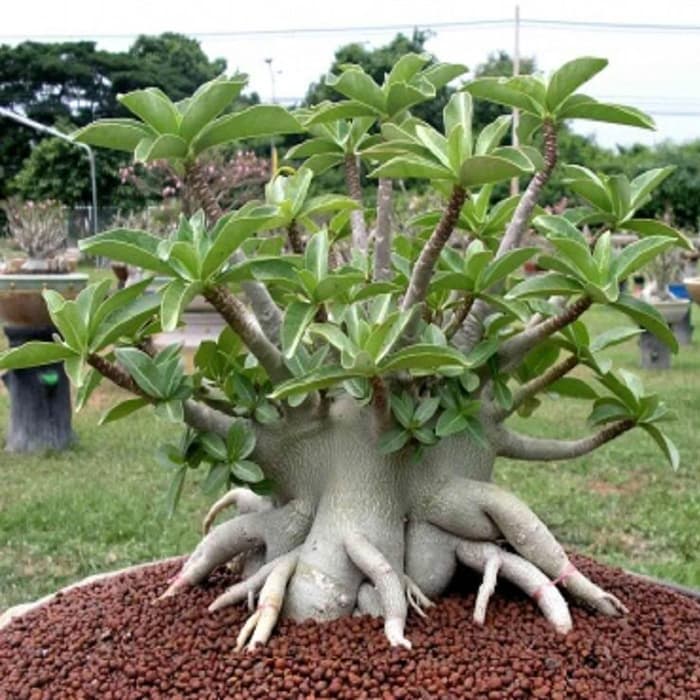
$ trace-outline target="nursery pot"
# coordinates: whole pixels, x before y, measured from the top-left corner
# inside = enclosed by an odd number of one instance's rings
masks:
[[[10,397],[10,415],[5,450],[12,452],[29,452],[47,450],[61,450],[67,448],[74,439],[71,421],[70,385],[61,362],[43,366],[9,371],[2,378]],[[71,299],[87,284],[87,274],[12,274],[0,276],[0,319],[11,348],[30,341],[50,341],[56,330],[53,326],[41,293],[45,289],[54,289]]]

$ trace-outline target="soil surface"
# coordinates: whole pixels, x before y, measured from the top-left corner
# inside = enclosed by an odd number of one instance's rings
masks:
[[[132,700],[139,698],[200,698],[223,699],[395,698],[486,699],[549,698],[621,699],[700,698],[700,603],[581,557],[573,557],[580,569],[627,604],[631,614],[622,618],[606,618],[573,605],[574,630],[563,638],[551,630],[530,599],[501,582],[489,607],[485,627],[476,626],[471,619],[477,580],[464,574],[424,621],[411,612],[406,632],[414,647],[412,651],[388,648],[380,620],[362,616],[323,624],[282,621],[268,646],[249,652],[235,653],[235,638],[248,613],[244,605],[209,614],[206,606],[235,579],[223,569],[202,586],[157,604],[152,603],[178,568],[178,563],[165,563],[70,591],[51,603],[20,618],[0,633],[0,698]]]

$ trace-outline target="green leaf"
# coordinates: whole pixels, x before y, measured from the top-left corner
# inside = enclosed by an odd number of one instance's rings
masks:
[[[78,389],[76,393],[76,413],[82,410],[90,397],[100,384],[103,378],[101,374],[93,369],[87,371],[86,376],[82,384]]]
[[[349,379],[363,376],[363,373],[356,370],[347,370],[341,367],[325,366],[315,371],[310,373],[304,377],[287,380],[276,386],[273,391],[269,396],[270,399],[283,399],[293,395],[304,394],[320,389],[328,388]]]
[[[257,483],[264,480],[265,476],[261,468],[255,462],[243,459],[235,462],[231,465],[231,470],[234,476],[241,481],[248,483]]]
[[[470,94],[466,92],[457,92],[452,95],[443,111],[443,118],[445,133],[448,137],[459,127],[462,127],[464,150],[462,159],[471,154],[472,150],[472,99]]]
[[[339,76],[329,75],[326,79],[326,84],[348,98],[367,106],[380,113],[386,112],[386,103],[384,93],[371,77],[358,66],[352,66],[342,72]]]
[[[576,95],[567,99],[558,109],[558,119],[584,119],[639,127],[654,130],[655,126],[653,119],[639,110],[626,106],[602,103],[586,96]],[[573,101],[572,97],[580,98]]]
[[[617,302],[612,304],[612,307],[622,312],[628,316],[667,345],[674,353],[678,351],[678,342],[668,325],[659,312],[652,306],[641,300],[626,294],[621,294]]]
[[[458,409],[449,408],[440,415],[435,428],[435,433],[438,437],[442,438],[463,432],[467,428],[468,420],[462,415]]]
[[[30,341],[0,354],[0,369],[11,370],[40,366],[62,361],[76,356],[76,352],[62,343],[37,341]]]
[[[143,324],[158,311],[161,302],[156,294],[143,294],[129,303],[125,303],[112,311],[102,320],[92,335],[89,346],[90,352],[96,352],[115,342],[122,336],[129,336],[139,330]],[[118,296],[118,292],[110,300]]]
[[[70,138],[76,142],[109,149],[133,152],[141,140],[146,137],[153,136],[153,130],[140,122],[132,119],[102,119],[72,133]]]
[[[650,236],[625,246],[615,260],[615,272],[618,281],[622,281],[630,275],[643,267],[665,250],[675,245],[676,241],[674,239],[662,236]]]
[[[162,295],[160,309],[162,330],[166,332],[171,332],[175,330],[179,322],[180,317],[185,307],[200,290],[196,285],[190,284],[179,279],[175,279],[168,283],[163,290]]]
[[[376,117],[378,113],[375,109],[367,105],[350,100],[351,101],[327,102],[321,103],[315,107],[312,117],[306,122],[306,126],[311,126],[333,122],[344,119],[349,119],[359,117]]]
[[[665,166],[667,167],[653,169],[645,172],[636,177],[630,184],[631,195],[630,204],[632,209],[636,210],[646,202],[653,190],[657,187],[675,170],[675,166]]]
[[[199,88],[188,102],[179,127],[179,134],[188,143],[213,119],[217,117],[240,93],[247,81],[244,76],[235,76],[231,79],[224,79],[218,78],[206,83]]]
[[[509,85],[510,80],[506,78],[486,77],[473,80],[463,88],[473,96],[510,107],[515,107],[535,116],[542,116],[543,106],[539,105],[533,98]]]
[[[390,86],[387,92],[386,105],[385,113],[390,117],[394,117],[410,107],[416,104],[427,101],[435,96],[435,90],[429,82],[425,81],[421,81],[421,86],[404,83],[396,83]]]
[[[582,85],[588,81],[607,66],[608,62],[605,58],[583,57],[572,60],[566,63],[553,73],[549,81],[546,96],[546,105],[550,111],[554,112],[564,100],[572,94]]]
[[[559,215],[539,215],[532,221],[535,227],[552,237],[570,239],[583,246],[587,247],[586,239],[576,226],[563,216]]]
[[[42,293],[51,317],[52,321],[63,337],[65,343],[77,353],[82,353],[86,350],[88,341],[88,329],[76,302],[64,299],[59,293],[53,290],[45,289]]]
[[[277,215],[277,208],[268,206],[251,206],[242,208],[222,218],[217,224],[211,233],[212,243],[202,262],[201,276],[203,280],[208,278],[223,265],[244,241],[274,221]]]
[[[303,216],[309,217],[346,210],[354,210],[360,208],[359,203],[350,197],[331,194],[323,194],[315,197],[307,201],[303,209]]]
[[[678,450],[673,442],[656,426],[646,423],[640,425],[655,441],[675,472],[678,468],[680,463],[680,458]]]
[[[579,293],[583,291],[583,287],[580,282],[562,274],[554,272],[555,273],[546,273],[530,277],[515,285],[506,295],[506,299],[514,299],[531,296],[544,297],[555,295],[570,295]]]
[[[421,77],[429,82],[437,90],[446,85],[451,81],[467,72],[468,68],[464,64],[441,63],[434,63],[421,72]]]
[[[440,399],[435,397],[426,398],[421,400],[413,415],[413,421],[422,426],[430,420],[438,409],[440,403]]]
[[[463,162],[460,171],[459,181],[462,186],[468,188],[486,184],[500,182],[522,174],[527,171],[506,158],[487,155],[482,155],[469,158]]]
[[[448,154],[448,146],[446,138],[432,127],[428,125],[416,125],[415,133],[422,145],[430,152],[432,156],[446,168],[452,170],[452,166]]]
[[[379,439],[377,445],[379,453],[385,455],[398,451],[404,447],[412,435],[407,430],[398,428],[394,428],[387,431],[382,434]]]
[[[431,59],[428,54],[407,53],[401,56],[394,64],[390,72],[386,78],[386,84],[391,85],[396,83],[405,82],[409,80],[421,70]]]
[[[417,370],[432,369],[437,370],[443,367],[468,367],[464,355],[455,349],[430,345],[415,344],[402,349],[387,358],[378,364],[380,373],[385,374],[402,370]]]
[[[286,134],[300,133],[304,130],[298,120],[284,108],[277,105],[254,105],[242,111],[220,117],[200,131],[193,141],[191,147],[195,155],[200,153],[210,147],[248,138]]]
[[[202,490],[205,494],[212,494],[217,492],[227,485],[228,479],[230,472],[230,468],[228,464],[215,463],[217,464],[212,464],[206,478],[201,486]]]
[[[478,136],[474,150],[475,155],[486,155],[499,145],[507,133],[511,126],[512,118],[510,115],[503,115],[498,117],[492,122],[483,128]]]
[[[327,275],[328,269],[329,242],[327,230],[323,229],[311,237],[307,244],[304,254],[304,260],[305,268],[311,272],[317,282],[321,280]]]
[[[79,246],[82,251],[94,256],[101,256],[117,261],[165,274],[171,274],[170,268],[158,255],[157,250],[161,239],[145,231],[128,229],[114,229],[79,241]]]
[[[540,249],[532,247],[530,248],[521,248],[509,251],[489,263],[480,273],[477,282],[477,288],[483,290],[489,289],[493,285],[503,280],[510,274],[522,266],[525,262],[533,257]]]
[[[333,141],[329,139],[319,137],[307,140],[290,148],[285,155],[285,160],[291,160],[303,158],[307,158],[314,155],[329,154],[338,155],[342,156],[343,152],[341,148]]]
[[[308,332],[314,335],[319,335],[326,341],[342,352],[346,353],[353,357],[360,350],[357,346],[339,327],[329,323],[311,323],[308,328]]]
[[[583,380],[573,377],[564,377],[550,384],[547,390],[558,394],[562,396],[579,399],[592,400],[599,398],[598,393],[589,385]]]
[[[164,389],[166,387],[161,386],[160,378],[157,367],[151,357],[145,353],[135,348],[126,347],[115,349],[115,354],[117,359],[124,367],[141,389],[150,396],[157,398],[167,398]]]
[[[414,405],[412,400],[408,394],[405,391],[401,396],[394,394],[391,395],[390,400],[391,409],[398,422],[405,428],[409,428],[411,424],[414,412]]]
[[[179,127],[179,115],[175,106],[163,92],[156,88],[148,88],[137,90],[117,96],[117,100],[130,111],[138,116],[160,134],[176,134]]]
[[[134,158],[138,162],[142,162],[147,163],[159,160],[183,159],[187,154],[188,147],[186,142],[178,136],[173,134],[162,134],[152,141],[149,146],[143,153],[139,152],[138,157]]]
[[[281,330],[281,342],[285,358],[289,359],[294,355],[306,328],[311,322],[316,312],[316,306],[307,302],[293,301],[288,306],[285,312]]]
[[[392,158],[369,173],[368,177],[375,178],[395,178],[399,179],[412,178],[441,179],[454,179],[452,172],[438,161],[414,154],[408,153],[404,155]]]
[[[99,421],[99,426],[125,417],[129,415],[143,407],[147,406],[150,403],[144,398],[136,398],[123,401],[107,410],[102,416]]]
[[[676,243],[687,250],[694,251],[695,249],[693,243],[681,232],[668,225],[663,222],[651,219],[639,219],[635,218],[624,221],[620,226],[626,230],[631,231],[643,236],[664,236],[674,238]]]
[[[167,517],[172,517],[174,514],[181,496],[182,491],[187,470],[187,466],[181,466],[173,475],[166,496]]]
[[[599,352],[609,347],[623,343],[632,338],[636,337],[643,332],[641,328],[622,327],[611,329],[600,334],[593,339],[590,344],[589,349],[591,353]]]
[[[209,456],[218,461],[225,462],[228,458],[228,452],[226,446],[226,444],[221,436],[212,432],[205,432],[200,435],[199,438],[201,444]]]

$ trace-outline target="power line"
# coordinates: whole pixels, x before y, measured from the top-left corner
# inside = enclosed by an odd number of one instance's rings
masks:
[[[283,29],[259,29],[220,31],[187,32],[187,35],[196,38],[241,38],[261,36],[292,36],[387,32],[416,29],[453,30],[464,28],[512,27],[515,22],[512,18],[461,21],[400,23],[381,25],[366,25],[346,27],[298,27]],[[521,18],[521,25],[545,29],[611,30],[633,32],[672,33],[700,33],[700,24],[677,24],[614,22],[528,18]],[[28,35],[24,34],[0,34],[0,39],[13,41],[31,39],[40,41],[66,39],[91,39],[95,40],[130,39],[139,36],[138,32],[128,33],[86,34],[54,33]]]

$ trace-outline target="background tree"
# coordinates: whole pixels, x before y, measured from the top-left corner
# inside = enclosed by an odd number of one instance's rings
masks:
[[[51,43],[25,42],[15,47],[0,46],[0,104],[50,126],[82,126],[97,118],[123,116],[125,112],[117,100],[117,95],[139,87],[157,86],[178,100],[190,94],[197,86],[221,73],[226,68],[223,59],[209,60],[196,41],[177,34],[167,33],[156,37],[139,37],[127,52],[113,53],[97,49],[94,42],[71,42]],[[0,124],[0,199],[18,191],[26,197],[41,193],[68,204],[90,201],[89,173],[82,153],[72,153],[69,145],[56,143],[45,147],[26,165],[27,169],[15,183],[14,178],[19,174],[34,145],[52,140],[2,117]],[[117,206],[132,203],[117,178],[118,167],[126,162],[123,155],[111,153],[98,156],[98,173],[102,203]],[[57,176],[51,173],[68,174],[64,190]],[[32,182],[38,172],[51,183]]]

